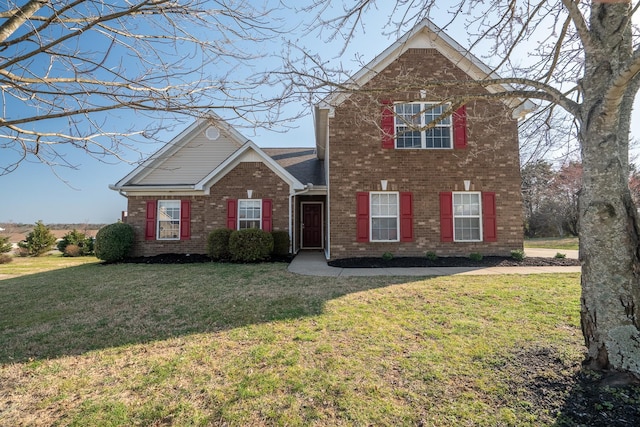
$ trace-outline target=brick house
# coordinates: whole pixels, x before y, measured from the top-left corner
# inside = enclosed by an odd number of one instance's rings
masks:
[[[328,259],[358,256],[380,256],[388,251],[397,256],[420,256],[429,250],[443,256],[462,255],[478,252],[487,255],[509,255],[511,250],[522,249],[523,241],[517,119],[532,108],[530,103],[491,99],[491,94],[512,89],[507,86],[484,87],[470,82],[497,77],[487,67],[426,19],[397,41],[352,77],[350,84],[359,90],[335,92],[315,106],[315,148],[261,149],[215,115],[197,121],[111,188],[128,197],[128,222],[136,230],[135,255],[154,255],[164,253],[205,253],[207,235],[214,229],[225,227],[233,229],[256,227],[269,231],[284,230],[290,234],[293,253],[303,249],[322,249]]]

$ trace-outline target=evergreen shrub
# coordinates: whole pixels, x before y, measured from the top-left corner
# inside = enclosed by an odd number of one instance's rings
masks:
[[[230,258],[229,249],[229,239],[234,230],[225,228],[213,230],[208,236],[207,243],[207,255],[214,260],[226,260]]]
[[[245,229],[236,231],[230,235],[229,242],[229,249],[231,260],[238,262],[253,262],[262,261],[268,259],[273,249],[274,244],[271,233],[257,229]]]
[[[104,261],[111,262],[120,260],[126,257],[131,249],[134,241],[134,232],[132,227],[127,224],[119,222],[102,227],[96,235],[95,244],[95,253],[96,257]]]

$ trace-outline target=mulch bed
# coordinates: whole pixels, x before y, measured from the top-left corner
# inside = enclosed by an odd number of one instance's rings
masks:
[[[328,262],[330,266],[346,268],[387,268],[398,267],[402,268],[417,267],[501,267],[534,266],[580,266],[579,260],[566,258],[552,258],[526,257],[522,260],[518,261],[510,257],[487,256],[478,261],[463,257],[440,257],[434,260],[430,260],[424,257],[397,257],[389,260],[385,260],[379,257],[345,258]]]
[[[579,260],[566,258],[549,258],[527,257],[520,261],[508,257],[488,256],[479,261],[464,257],[442,257],[432,260],[422,257],[397,257],[390,260],[385,260],[380,257],[345,258],[331,261],[327,264],[334,267],[349,268],[385,268],[398,267],[402,268],[419,267],[502,267],[525,266],[580,266]],[[117,262],[119,263],[162,264],[184,264],[213,262],[208,256],[203,254],[162,254],[148,257],[131,257]],[[290,263],[294,256],[274,257],[264,262],[281,262]]]

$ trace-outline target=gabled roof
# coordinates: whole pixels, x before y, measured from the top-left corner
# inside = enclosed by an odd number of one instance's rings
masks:
[[[210,187],[239,163],[245,161],[260,161],[267,165],[270,169],[291,186],[292,190],[301,190],[306,187],[297,177],[269,156],[253,142],[247,139],[216,115],[197,120],[129,174],[115,184],[108,186],[114,190],[132,192],[164,192],[207,193]],[[204,138],[209,130],[213,130],[214,138]],[[222,141],[217,146],[214,142],[218,140]],[[301,175],[305,179],[309,177]]]
[[[243,161],[243,157],[254,153],[275,173],[286,182],[295,190],[301,190],[305,188],[305,185],[301,183],[298,179],[281,166],[254,143],[252,141],[248,141],[239,149],[195,185],[195,190],[207,190],[218,181],[238,164]]]
[[[362,87],[408,50],[414,48],[428,48],[435,49],[454,63],[474,80],[497,79],[501,77],[470,52],[464,48],[430,20],[425,18],[382,52],[351,77],[347,85],[351,85],[355,89]],[[324,151],[326,147],[326,127],[334,106],[339,105],[349,97],[350,93],[342,91],[336,91],[317,104],[315,109],[316,143],[319,158],[324,158]],[[533,110],[536,106],[530,101],[507,102],[514,110],[514,117],[519,117]],[[487,88],[488,91],[494,93],[515,90],[511,85],[494,85]]]

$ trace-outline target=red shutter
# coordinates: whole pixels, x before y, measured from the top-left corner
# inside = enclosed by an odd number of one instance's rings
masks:
[[[262,199],[262,230],[269,232],[273,231],[272,230],[272,199]]]
[[[482,195],[483,235],[483,240],[486,242],[497,242],[497,226],[496,203],[496,197],[495,192],[483,192]]]
[[[413,241],[413,207],[412,192],[400,192],[400,242],[408,242]]]
[[[154,240],[156,237],[156,224],[157,204],[157,200],[151,200],[146,202],[146,216],[145,239],[148,240]]]
[[[393,102],[389,100],[384,100],[386,101],[382,101],[383,106],[382,109],[381,128],[382,132],[382,149],[393,149],[395,146],[394,136],[395,132],[395,124],[393,108]]]
[[[357,242],[369,242],[369,192],[358,192],[357,195],[356,217],[357,225]]]
[[[180,240],[186,240],[190,239],[190,200],[181,200],[180,221]]]
[[[454,149],[463,149],[467,147],[467,121],[466,106],[463,105],[457,110],[453,114],[453,127],[454,145]]]
[[[452,192],[441,192],[439,196],[440,198],[440,219],[441,241],[444,242],[451,242],[454,240],[453,225],[453,209]]]
[[[233,230],[237,229],[237,199],[227,199],[227,228]]]

